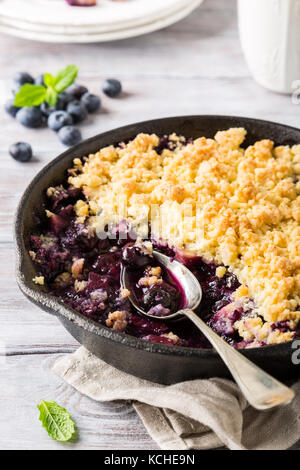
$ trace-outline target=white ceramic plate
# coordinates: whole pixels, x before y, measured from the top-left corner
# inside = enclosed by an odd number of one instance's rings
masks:
[[[108,0],[99,0],[98,5],[91,7],[71,7],[63,0],[0,0],[0,15],[4,18],[27,23],[51,26],[53,27],[62,26],[71,27],[93,26],[102,27],[112,26],[116,29],[117,25],[121,28],[135,25],[148,21],[154,20],[160,16],[164,16],[186,6],[192,0],[127,0],[123,2],[119,2]]]
[[[184,8],[188,7],[195,0],[166,0],[166,4],[160,7],[153,8],[152,0],[146,0],[149,3],[145,4],[145,0],[127,0],[121,3],[108,0],[100,0],[101,4],[101,8],[95,7],[70,7],[61,0],[33,0],[33,2],[45,2],[44,11],[43,15],[22,15],[22,8],[17,10],[6,7],[6,2],[11,0],[0,0],[0,15],[1,23],[7,26],[33,31],[40,31],[44,33],[59,34],[106,33],[139,27],[145,24],[153,23],[169,16],[173,16]],[[59,17],[55,15],[52,19],[51,14],[53,7],[49,6],[52,2],[55,7],[59,5],[62,10]],[[15,1],[21,5],[28,0],[12,0],[13,4]],[[131,9],[134,4],[139,6],[138,12]],[[81,15],[82,10],[86,13],[93,11],[93,15]],[[76,13],[69,17],[69,10]],[[117,3],[121,8],[114,9]],[[126,2],[127,6],[127,10],[123,8]],[[149,8],[151,2],[152,8]]]
[[[183,18],[193,11],[204,0],[164,0],[162,8],[160,0],[129,0],[125,2],[112,2],[108,0],[100,0],[99,6],[86,8],[77,7],[71,8],[61,0],[0,0],[0,31],[9,34],[24,38],[49,42],[100,42],[126,38],[148,33],[163,28],[176,22]],[[27,10],[22,17],[22,12],[27,4]],[[43,19],[47,18],[47,23],[39,21]],[[31,6],[37,6],[36,10]]]

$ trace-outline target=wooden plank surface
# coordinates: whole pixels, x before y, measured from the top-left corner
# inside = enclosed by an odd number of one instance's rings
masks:
[[[47,44],[0,36],[0,101],[2,105],[10,89],[10,78],[17,70],[26,70],[35,75],[45,72],[54,72],[68,63],[77,63],[80,68],[80,81],[98,94],[104,77],[119,77],[122,81],[125,92],[123,98],[112,100],[103,96],[103,109],[81,126],[84,138],[117,126],[151,118],[184,114],[230,114],[264,118],[299,126],[300,106],[293,105],[289,96],[274,94],[263,89],[253,81],[245,64],[239,42],[236,21],[235,0],[206,0],[203,5],[183,21],[166,29],[143,37],[103,44],[77,45],[63,45]],[[130,404],[124,403],[100,404],[82,396],[51,373],[52,363],[64,354],[74,351],[78,345],[55,318],[42,312],[28,302],[18,290],[14,278],[14,255],[12,226],[15,209],[21,194],[36,172],[64,149],[53,132],[47,129],[33,131],[23,128],[2,111],[0,117],[1,140],[0,151],[0,449],[22,449],[61,448],[62,446],[49,439],[38,421],[36,405],[41,399],[53,399],[69,409],[80,431],[77,442],[62,447],[66,449],[157,449],[156,444],[151,440]],[[22,165],[12,160],[7,151],[10,144],[23,139],[32,144],[35,156],[32,162]]]

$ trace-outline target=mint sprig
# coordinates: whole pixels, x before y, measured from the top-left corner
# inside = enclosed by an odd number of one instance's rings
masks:
[[[40,404],[36,406],[40,412],[39,418],[43,426],[46,430],[49,436],[58,441],[64,442],[69,441],[72,437],[75,431],[75,425],[70,415],[67,410],[63,408],[53,401],[46,401],[42,400]]]
[[[76,79],[78,72],[78,67],[74,65],[68,65],[54,76],[48,73],[44,74],[44,81],[45,85],[25,84],[20,88],[15,97],[14,105],[18,107],[23,107],[38,106],[45,101],[50,107],[55,106],[58,98],[58,94],[60,93],[72,84]]]

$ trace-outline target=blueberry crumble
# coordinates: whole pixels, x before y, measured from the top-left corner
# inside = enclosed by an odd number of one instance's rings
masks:
[[[194,140],[175,135],[163,136],[140,134],[130,142],[104,148],[83,159],[75,158],[65,184],[48,188],[45,219],[41,221],[39,232],[31,237],[30,255],[38,270],[34,283],[47,286],[50,293],[85,316],[114,330],[157,343],[200,348],[211,347],[193,323],[183,320],[170,322],[143,317],[130,303],[129,296],[134,296],[138,305],[153,316],[163,317],[184,307],[185,297],[180,285],[165,268],[159,265],[152,254],[153,248],[187,265],[202,286],[203,297],[197,313],[221,336],[236,348],[249,348],[285,342],[299,335],[300,301],[300,145],[275,147],[270,140],[262,140],[243,150],[241,146],[247,131],[237,128],[218,132],[214,139],[199,138]],[[120,287],[121,265],[127,266],[130,274],[130,291]]]
[[[80,7],[89,6],[94,6],[98,3],[97,2],[96,0],[66,0],[69,5],[74,6],[82,6]]]

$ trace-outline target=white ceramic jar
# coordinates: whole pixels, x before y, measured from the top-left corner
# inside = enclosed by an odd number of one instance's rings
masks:
[[[250,70],[255,79],[258,83],[271,90],[283,93],[291,93],[299,85],[300,77],[300,0],[238,0],[238,12],[240,36],[242,47]]]

